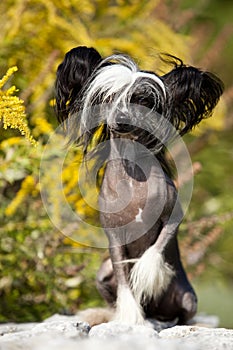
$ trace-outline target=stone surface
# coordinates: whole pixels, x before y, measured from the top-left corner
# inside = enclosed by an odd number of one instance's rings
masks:
[[[226,350],[233,350],[233,330],[221,328],[213,328],[201,327],[195,324],[186,326],[175,326],[170,328],[159,330],[155,330],[151,327],[145,326],[133,326],[121,324],[113,321],[90,327],[88,323],[82,321],[79,316],[67,316],[55,315],[40,323],[13,324],[13,323],[0,325],[0,350],[75,350],[79,349],[86,350],[121,350],[125,349],[130,350]],[[208,322],[202,316],[200,324],[207,324]],[[216,323],[216,319],[211,318],[213,325]]]
[[[102,339],[117,338],[122,340],[130,338],[140,339],[141,338],[157,338],[159,337],[158,332],[151,327],[148,326],[138,325],[133,326],[129,325],[121,324],[113,321],[111,322],[99,325],[92,327],[89,333],[89,338]]]

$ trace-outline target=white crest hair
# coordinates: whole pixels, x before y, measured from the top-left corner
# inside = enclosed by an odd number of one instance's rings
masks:
[[[90,83],[83,97],[83,104],[81,118],[81,128],[85,129],[87,118],[88,109],[97,104],[113,103],[114,110],[120,104],[127,107],[133,92],[137,90],[137,87],[140,87],[143,81],[155,98],[155,105],[161,101],[166,95],[165,87],[161,79],[154,74],[141,71],[139,69],[135,62],[129,57],[122,55],[112,55],[101,62],[100,66],[96,71],[94,78]]]

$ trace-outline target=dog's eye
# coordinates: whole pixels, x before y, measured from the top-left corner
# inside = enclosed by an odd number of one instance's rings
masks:
[[[133,94],[131,98],[131,103],[136,104],[147,107],[147,108],[152,109],[154,107],[155,103],[153,96],[149,96]]]

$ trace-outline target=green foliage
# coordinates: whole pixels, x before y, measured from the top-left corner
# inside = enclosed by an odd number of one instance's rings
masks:
[[[1,142],[0,149],[0,160],[1,164],[0,183],[1,190],[0,195],[1,206],[0,211],[0,218],[1,224],[0,231],[1,243],[0,247],[1,253],[0,268],[3,273],[0,279],[0,321],[29,321],[42,319],[56,312],[74,312],[84,305],[94,305],[101,302],[95,287],[95,276],[97,268],[100,264],[102,252],[92,250],[90,254],[81,249],[79,244],[74,248],[70,241],[54,228],[44,207],[40,195],[39,168],[43,146],[39,143],[37,147],[30,149],[30,145],[26,140],[19,137],[12,137]]]
[[[4,274],[0,281],[1,294],[0,315],[0,322],[5,321],[30,321],[41,320],[57,312],[68,313],[75,312],[82,304],[96,306],[100,298],[95,290],[94,284],[96,268],[95,264],[99,262],[99,258],[95,253],[89,254],[79,254],[71,249],[65,249],[62,237],[59,233],[49,232],[42,229],[30,228],[27,232],[22,224],[22,229],[8,231],[7,237],[1,233],[2,238],[1,243],[1,261],[0,266]]]
[[[210,273],[214,271],[226,282],[233,283],[233,277],[231,259],[233,248],[232,223],[233,213],[233,201],[232,194],[230,190],[232,182],[232,131],[223,131],[211,133],[209,144],[194,156],[192,160],[200,162],[202,169],[196,176],[192,200],[188,215],[189,220],[196,220],[203,217],[215,219],[212,228],[219,228],[219,234],[207,248],[207,254],[205,262]],[[202,244],[203,237],[203,232],[198,239]]]

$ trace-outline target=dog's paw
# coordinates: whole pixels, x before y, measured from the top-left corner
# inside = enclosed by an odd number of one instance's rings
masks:
[[[140,304],[136,302],[136,301],[129,287],[127,286],[119,286],[118,289],[118,293],[116,309],[116,313],[114,319],[116,321],[120,323],[135,325],[145,325],[146,323],[144,316],[144,313]]]

